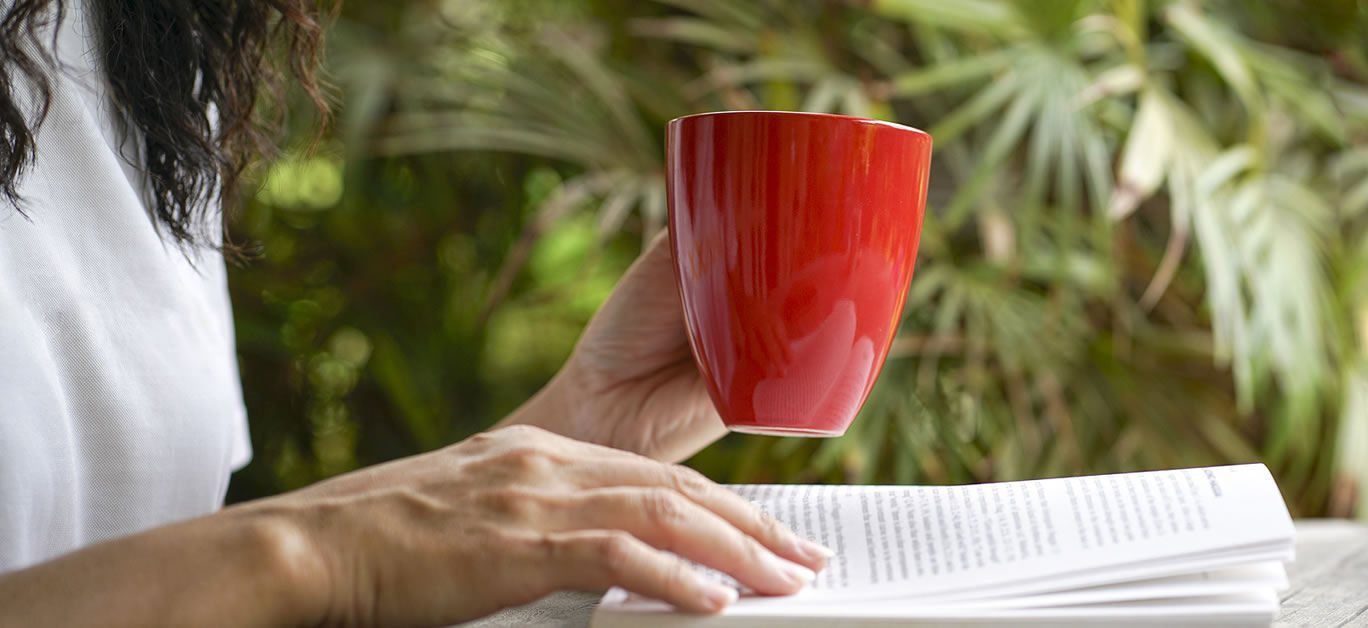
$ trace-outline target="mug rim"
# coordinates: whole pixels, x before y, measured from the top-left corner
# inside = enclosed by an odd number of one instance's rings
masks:
[[[687,120],[696,118],[733,115],[752,115],[805,117],[853,122],[856,123],[881,125],[931,138],[930,134],[920,129],[899,123],[884,120],[839,114],[814,112],[773,110],[725,110],[721,111],[705,112],[676,117],[668,122],[669,126]]]

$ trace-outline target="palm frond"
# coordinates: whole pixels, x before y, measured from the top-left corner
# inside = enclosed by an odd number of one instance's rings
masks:
[[[978,164],[944,211],[948,225],[958,225],[983,192],[991,177],[1023,143],[1027,144],[1024,161],[1024,199],[1027,204],[1041,202],[1048,189],[1062,207],[1080,207],[1081,195],[1086,193],[1090,206],[1100,207],[1111,191],[1109,151],[1105,140],[1087,111],[1074,106],[1089,82],[1084,68],[1047,47],[1025,45],[1017,49],[1009,72],[1001,76],[958,111],[933,128],[932,135],[942,143],[955,141],[960,131],[979,124],[993,129],[976,151]],[[991,116],[997,123],[986,122]]]
[[[1252,147],[1240,147],[1227,152],[1210,165],[1197,182],[1194,226],[1210,287],[1209,297],[1218,354],[1231,357],[1242,407],[1250,411],[1265,373],[1273,374],[1288,399],[1290,420],[1269,436],[1268,453],[1277,459],[1288,447],[1304,447],[1315,441],[1324,374],[1329,370],[1325,330],[1333,324],[1327,315],[1325,263],[1322,239],[1330,228],[1331,210],[1300,183],[1275,174],[1250,169],[1256,164]]]
[[[1011,34],[1022,30],[1020,18],[1011,4],[997,0],[962,0],[958,2],[940,2],[936,0],[875,0],[874,10],[883,15],[938,27],[981,33]]]

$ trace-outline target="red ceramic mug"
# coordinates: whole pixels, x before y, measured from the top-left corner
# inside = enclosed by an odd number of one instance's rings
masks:
[[[927,188],[932,141],[923,131],[887,122],[835,115],[785,112],[735,111],[686,116],[669,122],[667,133],[667,177],[671,246],[691,347],[715,406],[731,431],[779,435],[836,436],[844,433],[869,393],[885,359],[901,315],[918,248]]]

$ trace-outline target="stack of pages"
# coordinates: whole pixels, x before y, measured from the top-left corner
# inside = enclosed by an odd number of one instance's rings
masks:
[[[949,626],[1027,624],[1049,626],[1113,624],[1119,626],[1269,626],[1278,608],[1277,591],[1287,586],[1283,563],[1293,558],[1294,526],[1275,482],[1264,465],[1245,465],[947,487],[892,487],[745,485],[731,487],[798,531],[838,552],[814,583],[796,595],[783,597],[744,596],[719,616],[678,614],[669,605],[613,589],[594,612],[593,627],[738,626]]]

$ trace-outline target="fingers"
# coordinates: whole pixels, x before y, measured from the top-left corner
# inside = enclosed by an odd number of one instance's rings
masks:
[[[665,469],[672,476],[670,480],[676,490],[688,498],[717,514],[739,530],[784,557],[815,570],[820,570],[834,553],[821,545],[801,537],[785,525],[752,503],[733,492],[713,483],[700,473],[683,466],[672,466]]]
[[[525,470],[511,476],[538,486],[511,496],[519,505],[540,503],[542,507],[516,509],[512,521],[533,523],[541,531],[567,535],[574,530],[618,533],[731,575],[743,584],[763,594],[792,594],[814,580],[814,572],[824,567],[831,552],[804,539],[748,501],[687,467],[662,464],[642,456],[534,431],[516,437],[517,443],[496,453],[497,466]],[[560,461],[554,465],[540,464],[553,457]],[[680,608],[698,609],[698,601]],[[542,494],[543,499],[531,499],[531,494]],[[672,602],[662,596],[633,589]],[[614,546],[613,551],[631,551]],[[684,578],[667,572],[670,578]],[[597,541],[619,544],[623,541]]]
[[[592,590],[618,586],[638,594],[667,602],[682,610],[699,613],[716,613],[737,599],[737,591],[692,568],[680,558],[661,552],[623,531],[605,530],[589,530],[548,534],[541,543],[542,553],[538,566],[542,573],[551,574],[554,581],[548,589],[572,589]]]
[[[739,495],[714,483],[698,472],[683,466],[659,464],[638,456],[625,453],[623,457],[614,456],[584,469],[591,487],[621,486],[625,485],[668,488],[675,491],[724,520],[742,533],[753,538],[766,548],[781,557],[815,571],[823,568],[832,554],[829,549],[799,536],[785,525]]]
[[[558,512],[566,529],[622,529],[648,544],[731,575],[743,584],[762,594],[781,595],[796,593],[816,577],[812,569],[782,559],[717,515],[672,490],[663,488],[610,488],[588,491],[577,496]]]

